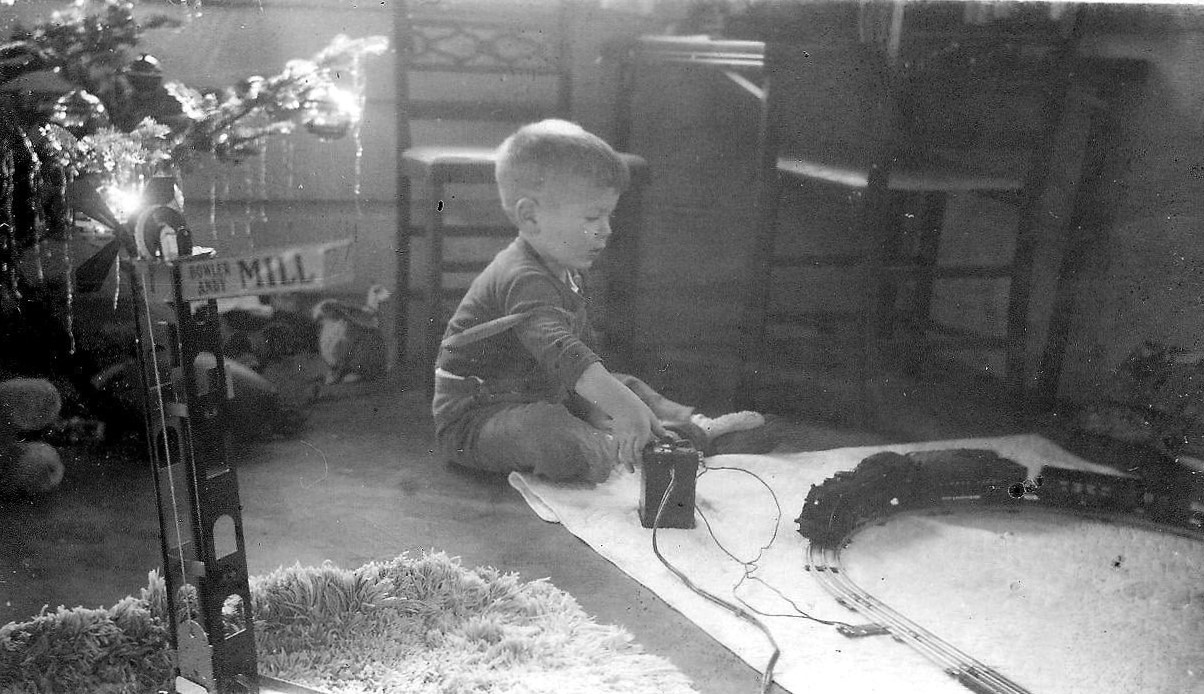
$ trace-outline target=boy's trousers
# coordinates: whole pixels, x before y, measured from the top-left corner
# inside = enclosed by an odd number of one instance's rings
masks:
[[[451,461],[466,467],[499,472],[530,471],[553,480],[603,481],[618,463],[617,441],[602,426],[600,413],[590,411],[593,407],[574,394],[562,403],[533,399],[528,395],[506,390],[492,391],[478,380],[437,373],[433,412],[435,416],[437,441],[442,454]],[[664,422],[685,422],[695,409],[667,399],[638,378],[622,374],[613,375],[632,391]]]

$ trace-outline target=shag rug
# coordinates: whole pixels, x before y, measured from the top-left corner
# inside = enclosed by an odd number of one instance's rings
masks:
[[[417,558],[404,556],[347,570],[328,564],[317,567],[294,565],[250,580],[252,615],[260,673],[334,693],[547,694],[568,692],[674,694],[695,692],[689,681],[666,660],[643,652],[623,628],[595,623],[570,596],[544,580],[525,582],[491,568],[465,568],[444,553],[427,553]],[[62,608],[0,627],[0,692],[83,692],[105,694],[153,692],[171,678],[173,654],[169,647],[164,582],[152,571],[146,588],[106,609]]]

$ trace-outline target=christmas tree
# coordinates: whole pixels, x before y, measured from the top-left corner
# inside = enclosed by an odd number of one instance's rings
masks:
[[[130,231],[101,204],[82,209],[81,201],[96,199],[97,183],[140,185],[155,176],[185,172],[204,159],[234,163],[260,152],[270,138],[302,130],[326,140],[347,135],[359,118],[363,97],[335,87],[338,75],[356,71],[361,58],[386,51],[386,37],[351,38],[340,36],[311,58],[289,60],[277,75],[248,77],[231,86],[199,88],[168,80],[155,57],[136,50],[144,32],[162,27],[186,26],[187,15],[137,17],[129,0],[76,0],[37,25],[15,27],[8,41],[0,45],[0,345],[0,378],[61,369],[77,360],[69,316],[63,321],[62,296],[70,297],[80,271],[53,278],[23,261],[34,247],[65,240],[78,231],[71,211],[84,213],[111,230],[117,238],[95,265],[107,273],[117,252],[134,250],[132,244],[119,242]],[[74,259],[82,268],[89,259]]]

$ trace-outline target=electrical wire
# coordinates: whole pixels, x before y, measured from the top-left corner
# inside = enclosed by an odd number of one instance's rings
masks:
[[[730,466],[708,466],[701,469],[697,476],[701,478],[705,472],[723,470],[741,472],[754,478],[769,492],[775,507],[772,533],[768,542],[759,549],[756,557],[750,560],[742,560],[733,553],[719,540],[702,508],[696,505],[695,509],[716,546],[731,559],[743,567],[743,575],[733,588],[733,596],[750,611],[761,616],[797,618],[810,620],[827,626],[850,627],[848,623],[837,620],[827,620],[810,615],[779,589],[754,574],[759,568],[758,563],[763,555],[776,540],[782,515],[782,508],[778,497],[771,487],[762,477],[745,468]],[[736,592],[747,580],[758,582],[791,606],[795,613],[773,613],[760,610],[749,603]]]
[[[662,564],[692,591],[750,623],[762,632],[772,647],[773,651],[762,674],[760,690],[762,694],[767,694],[772,683],[774,668],[781,654],[780,648],[768,628],[751,612],[740,606],[729,602],[701,588],[680,570],[669,562],[659,550],[657,532],[665,508],[676,483],[676,468],[670,468],[670,476],[668,484],[658,506],[652,529],[652,547],[655,555]]]
[[[733,588],[733,593],[738,601],[750,611],[761,616],[805,619],[828,626],[845,627],[852,627],[851,624],[838,620],[829,620],[817,617],[808,613],[788,596],[775,586],[753,574],[760,568],[755,560],[746,562],[736,557],[718,540],[705,514],[701,509],[697,508],[698,513],[717,547],[735,561],[744,567],[743,575]],[[779,598],[790,605],[793,613],[777,612],[767,612],[752,605],[736,592],[747,581],[755,581],[774,593]]]

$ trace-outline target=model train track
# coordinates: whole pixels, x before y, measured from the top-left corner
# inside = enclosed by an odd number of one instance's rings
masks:
[[[940,666],[945,673],[978,694],[1032,694],[1027,689],[906,617],[861,588],[846,575],[840,560],[840,547],[813,542],[809,544],[807,569],[825,589],[831,593],[840,604],[859,613],[872,623],[849,635],[857,636],[884,633],[914,649]]]
[[[810,490],[798,519],[799,531],[809,542],[807,570],[842,604],[872,621],[870,625],[841,629],[849,637],[885,633],[919,651],[968,688],[979,694],[1019,694],[1028,690],[915,623],[860,588],[846,576],[840,561],[840,551],[860,529],[898,514],[937,509],[978,508],[1063,513],[1144,527],[1204,540],[1204,480],[1195,479],[1180,471],[1153,479],[1044,465],[1036,477],[1027,478],[1027,468],[990,450],[950,449],[906,453],[881,452],[862,460],[854,470],[838,472]]]

